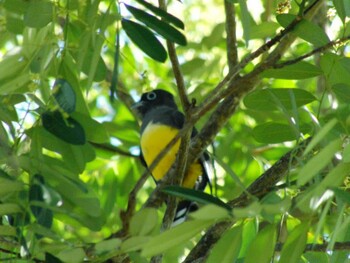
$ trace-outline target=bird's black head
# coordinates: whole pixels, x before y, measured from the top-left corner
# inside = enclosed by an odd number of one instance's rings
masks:
[[[177,109],[177,106],[174,100],[174,98],[172,94],[166,91],[158,89],[148,92],[142,94],[140,101],[134,104],[133,107],[134,108],[143,116],[150,110],[156,108],[156,107],[165,106]]]

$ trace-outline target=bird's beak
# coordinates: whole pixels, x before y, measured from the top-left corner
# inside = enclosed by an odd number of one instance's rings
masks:
[[[135,102],[131,107],[131,109],[135,110],[139,110],[137,109],[141,107],[145,104],[144,103],[143,101],[137,101],[139,102]]]

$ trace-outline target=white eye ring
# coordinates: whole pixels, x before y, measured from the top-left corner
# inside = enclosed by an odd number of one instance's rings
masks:
[[[148,100],[152,100],[156,99],[157,96],[155,92],[151,92],[147,93],[146,97]]]

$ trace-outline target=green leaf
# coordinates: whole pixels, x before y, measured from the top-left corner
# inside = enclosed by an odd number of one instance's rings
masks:
[[[344,147],[342,156],[343,158],[343,162],[348,163],[350,163],[350,144],[348,144]]]
[[[71,113],[71,117],[78,121],[81,125],[83,128],[85,132],[87,141],[95,143],[105,143],[109,142],[110,137],[105,126],[101,123],[84,114],[77,112]]]
[[[30,73],[23,73],[19,75],[18,75],[13,78],[10,78],[8,81],[0,82],[0,94],[2,94],[6,95],[12,93],[13,93],[19,89],[29,86],[27,84],[30,82],[31,78],[31,77]]]
[[[60,111],[57,110],[52,112],[48,111],[43,113],[41,117],[42,117],[42,122],[45,129],[57,137],[68,143],[76,145],[83,145],[86,141],[85,136],[85,132],[83,128],[77,121],[70,117],[65,119]]]
[[[254,127],[253,131],[253,135],[255,139],[259,142],[266,143],[277,143],[296,140],[300,136],[295,128],[290,125],[281,123],[273,122],[267,122],[262,124],[255,127]]]
[[[257,90],[248,94],[243,101],[246,107],[252,109],[260,111],[271,111],[280,110],[280,104],[288,110],[294,109],[294,102],[296,107],[300,107],[309,103],[317,99],[311,94],[307,91],[302,89],[292,88],[274,88],[272,89],[267,89]],[[276,100],[278,100],[278,104]]]
[[[83,262],[86,257],[85,251],[81,248],[67,248],[56,254],[55,255],[55,256],[64,262]]]
[[[248,42],[250,39],[251,24],[250,21],[250,14],[248,10],[247,3],[247,1],[243,0],[238,0],[239,5],[240,7],[241,19],[243,30],[243,36],[246,43],[246,46],[248,46]]]
[[[248,263],[257,263],[255,262],[264,263],[268,263],[270,262],[274,252],[275,248],[276,238],[277,236],[276,225],[272,224],[267,226],[266,226],[261,230],[253,241],[250,245],[246,254],[245,261],[243,262]]]
[[[242,243],[242,226],[238,226],[228,230],[214,246],[206,262],[211,263],[229,263],[236,262]]]
[[[170,194],[174,196],[186,199],[193,201],[196,201],[203,204],[213,204],[224,208],[228,210],[229,211],[231,211],[231,207],[227,204],[222,201],[218,198],[206,193],[192,189],[182,187],[178,186],[168,186],[161,190],[168,194]]]
[[[7,16],[6,17],[6,29],[10,32],[14,33],[15,34],[22,34],[22,33],[24,29],[24,24],[23,19],[19,19],[15,17],[9,15]]]
[[[122,242],[121,239],[115,238],[110,238],[112,239],[103,240],[97,243],[94,248],[97,255],[102,254],[108,253],[109,252],[118,250]]]
[[[250,38],[253,39],[258,39],[267,38],[272,36],[277,33],[276,32],[279,27],[279,26],[277,23],[269,21],[265,21],[267,22],[263,22],[256,25],[252,25],[250,31]]]
[[[0,188],[0,197],[6,196],[6,195],[20,191],[24,188],[24,184],[20,182],[8,180],[3,178],[0,178],[0,183],[1,187]]]
[[[308,145],[307,146],[303,154],[305,156],[319,143],[325,138],[325,137],[333,128],[338,122],[336,119],[332,119],[324,125],[317,133],[312,139]]]
[[[312,64],[303,61],[291,65],[285,66],[281,68],[272,69],[268,69],[261,74],[263,78],[292,79],[305,79],[314,77],[318,76],[323,73],[322,72],[318,67]]]
[[[150,237],[146,236],[134,236],[136,237],[131,237],[125,240],[121,245],[121,251],[125,252],[138,251],[144,247],[146,243],[147,244],[150,239]]]
[[[323,71],[328,83],[328,85],[332,86],[339,83],[347,83],[350,78],[350,58],[345,57],[337,55],[333,53],[326,53],[322,55],[321,54],[320,64],[321,68]]]
[[[295,27],[293,31],[293,35],[294,34],[308,42],[309,42],[317,47],[327,44],[330,41],[327,35],[322,28],[308,20],[302,19]],[[281,14],[276,17],[277,21],[282,25],[280,26],[286,27],[297,17],[296,15],[288,14]]]
[[[219,206],[212,204],[208,204],[198,210],[194,212],[191,212],[189,215],[191,218],[199,220],[216,220],[216,221],[231,217],[229,216],[232,216],[228,210],[220,206]]]
[[[103,59],[99,54],[100,50],[92,47],[89,47],[85,53],[84,54],[84,60],[82,66],[82,70],[85,74],[89,76],[92,75],[91,79],[97,82],[98,82],[102,81],[106,79],[107,69],[107,67]]]
[[[18,204],[12,203],[6,203],[4,204],[0,204],[0,216],[5,215],[9,215],[17,213],[19,213],[23,210],[21,208]]]
[[[192,238],[210,225],[214,222],[210,220],[194,220],[192,221],[187,221],[156,236],[151,238],[147,243],[145,243],[142,249],[141,255],[145,257],[150,257],[155,255],[160,254],[166,251],[182,244]]]
[[[196,57],[191,60],[184,62],[186,63],[181,64],[181,68],[184,75],[193,75],[193,73],[199,69],[204,67],[206,60]]]
[[[0,225],[0,236],[4,237],[7,236],[11,236],[15,237],[16,235],[16,228],[11,226],[5,225]]]
[[[129,5],[125,4],[126,8],[134,15],[137,20],[142,22],[155,31],[168,40],[179,44],[185,46],[187,43],[185,36],[179,31],[165,22],[141,10]]]
[[[21,74],[25,67],[27,63],[24,59],[22,55],[16,54],[2,59],[0,62],[0,73],[1,71],[0,79],[1,83],[4,79],[10,78],[13,78]]]
[[[35,205],[30,205],[30,208],[38,223],[39,224],[47,228],[51,228],[53,220],[53,214],[51,210],[47,208]],[[37,201],[42,202],[44,201],[44,193],[41,184],[44,184],[44,180],[42,176],[38,175],[36,175],[35,174],[33,182],[35,182],[30,186],[29,191],[29,203]]]
[[[6,9],[9,11],[16,13],[22,14],[27,10],[29,5],[30,5],[30,2],[25,0],[5,0],[4,7]]]
[[[333,0],[333,3],[338,15],[343,23],[344,25],[346,16],[345,4],[346,0]]]
[[[167,56],[167,52],[163,46],[150,30],[146,27],[142,26],[142,25],[127,19],[122,19],[122,26],[128,36],[142,51],[153,59],[160,62],[165,62]]]
[[[57,79],[54,84],[53,91],[53,95],[56,101],[63,110],[68,113],[72,113],[75,109],[76,103],[76,96],[74,91],[70,84],[65,80],[63,79]]]
[[[341,149],[341,140],[339,139],[331,142],[325,147],[316,155],[307,162],[300,170],[298,174],[297,182],[298,186],[299,186],[303,185],[309,181],[319,172],[329,164],[334,156],[335,153]]]
[[[157,7],[143,0],[135,0],[139,3],[144,6],[149,10],[155,14],[159,16],[164,20],[174,25],[179,28],[184,29],[185,27],[184,23],[179,19],[176,17]]]
[[[281,256],[279,262],[282,263],[295,263],[299,262],[301,256],[305,248],[306,243],[307,239],[307,234],[309,226],[309,222],[303,222],[293,229],[289,236],[288,237],[283,247],[281,252]]]
[[[158,220],[158,214],[156,209],[152,208],[144,208],[136,213],[131,219],[130,224],[130,234],[134,236],[143,236],[147,235],[157,226]]]
[[[334,191],[335,196],[342,200],[348,204],[350,204],[350,193],[341,189],[337,188],[332,188],[333,193]],[[349,168],[348,166],[347,168]]]
[[[338,83],[332,86],[332,90],[335,94],[337,98],[340,102],[347,103],[350,101],[350,85],[349,85],[345,83]]]
[[[53,6],[51,2],[47,1],[31,1],[27,10],[24,16],[24,22],[26,26],[36,28],[41,28],[45,26],[52,21],[53,17]]]

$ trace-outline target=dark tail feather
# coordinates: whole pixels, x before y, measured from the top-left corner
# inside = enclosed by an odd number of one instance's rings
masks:
[[[187,217],[188,213],[196,211],[198,209],[198,205],[195,202],[187,200],[183,200],[178,203],[178,204],[174,220],[172,224],[172,226],[175,226],[185,221]]]

